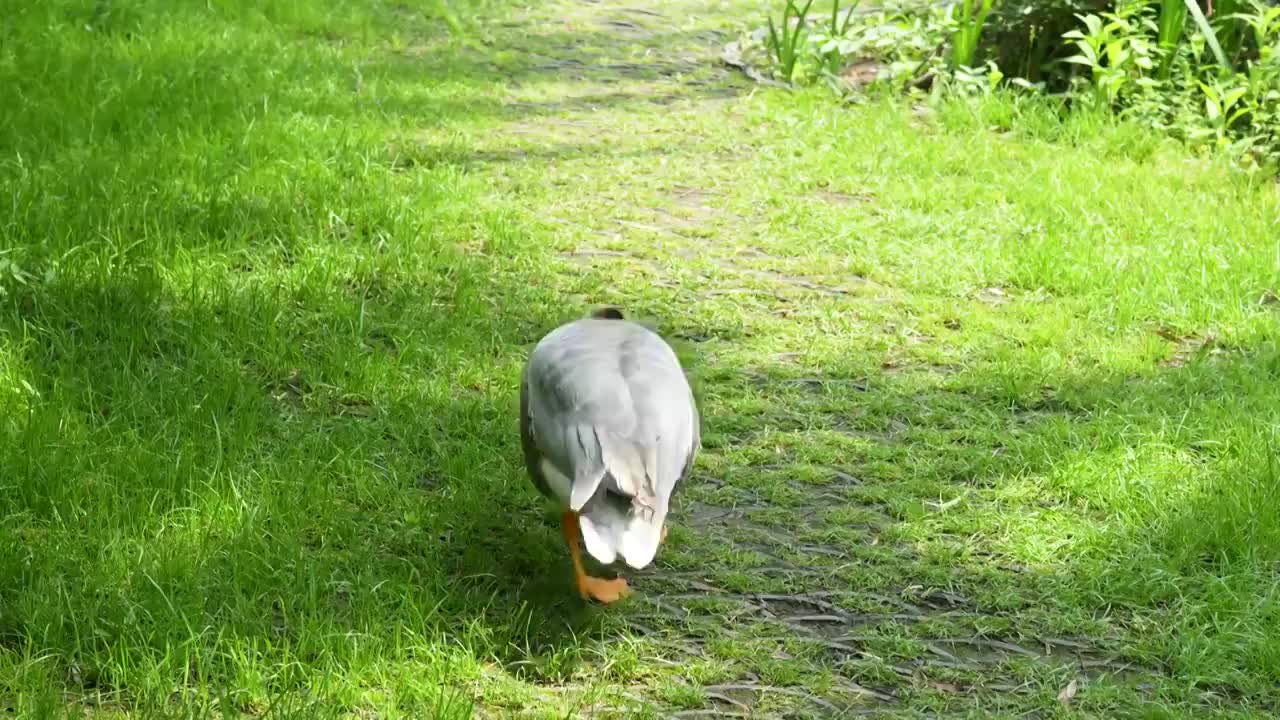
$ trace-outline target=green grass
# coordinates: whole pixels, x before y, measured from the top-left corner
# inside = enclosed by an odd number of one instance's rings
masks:
[[[0,29],[0,706],[21,717],[327,717],[611,716],[720,708],[815,717],[876,709],[891,717],[1268,717],[1280,701],[1280,466],[1279,236],[1276,189],[1126,126],[999,97],[914,110],[895,101],[840,108],[824,94],[756,89],[714,63],[719,46],[757,14],[754,7],[696,0],[636,12],[631,5],[550,2],[515,8],[453,3],[201,3],[52,3],[11,11]],[[610,609],[584,607],[572,593],[558,528],[524,475],[516,435],[517,379],[525,354],[543,332],[606,301],[650,317],[679,344],[703,400],[705,450],[656,567],[632,576],[638,595]],[[1068,705],[1057,698],[1074,677],[1082,680]]]

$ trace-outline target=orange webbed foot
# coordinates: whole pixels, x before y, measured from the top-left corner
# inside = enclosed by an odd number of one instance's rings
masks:
[[[609,604],[615,602],[629,594],[630,590],[626,581],[622,577],[609,580],[584,575],[577,579],[577,588],[580,595],[586,600],[594,600],[603,604]]]

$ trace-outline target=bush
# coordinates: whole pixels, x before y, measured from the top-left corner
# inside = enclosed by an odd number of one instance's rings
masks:
[[[838,26],[839,4],[827,12],[832,22],[796,21],[784,49],[775,35],[743,43],[748,55],[754,46],[785,82],[804,84],[823,79],[842,92],[853,93],[869,86],[915,91],[931,88],[936,92],[987,92],[996,87],[1011,86],[1062,97],[1065,105],[1084,104],[1095,110],[1101,107],[1192,144],[1220,148],[1260,164],[1275,165],[1280,158],[1280,9],[1255,0],[1215,0],[1212,16],[1179,0],[969,0],[947,6],[902,4],[848,17]],[[796,6],[788,0],[789,15],[796,16]]]
[[[1069,54],[1061,39],[1063,35],[1080,25],[1080,16],[1104,12],[1114,5],[1114,0],[1006,0],[997,4],[988,20],[989,27],[983,32],[987,40],[985,61],[992,61],[1005,72],[1033,83],[1061,81],[1061,76],[1044,70],[1053,67]]]

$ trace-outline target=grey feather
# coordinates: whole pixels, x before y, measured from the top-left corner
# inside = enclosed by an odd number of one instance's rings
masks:
[[[589,551],[603,562],[610,562],[619,551],[629,563],[641,568],[651,560],[675,486],[689,475],[700,443],[699,415],[682,367],[669,345],[648,328],[625,320],[586,318],[557,328],[540,341],[528,359],[521,385],[521,437],[529,472],[537,489],[583,517],[583,534]],[[548,478],[545,470],[568,480],[568,488],[559,489],[558,478]]]

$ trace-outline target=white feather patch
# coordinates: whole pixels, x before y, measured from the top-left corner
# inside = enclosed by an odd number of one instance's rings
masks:
[[[651,563],[657,551],[660,541],[661,521],[656,518],[657,524],[653,522],[646,522],[638,518],[633,518],[623,534],[620,551],[626,563],[633,568],[642,569]]]
[[[606,565],[614,562],[617,556],[616,546],[617,540],[612,531],[616,529],[607,522],[598,525],[589,514],[580,515],[579,522],[582,533],[584,544],[589,554],[597,561]]]

